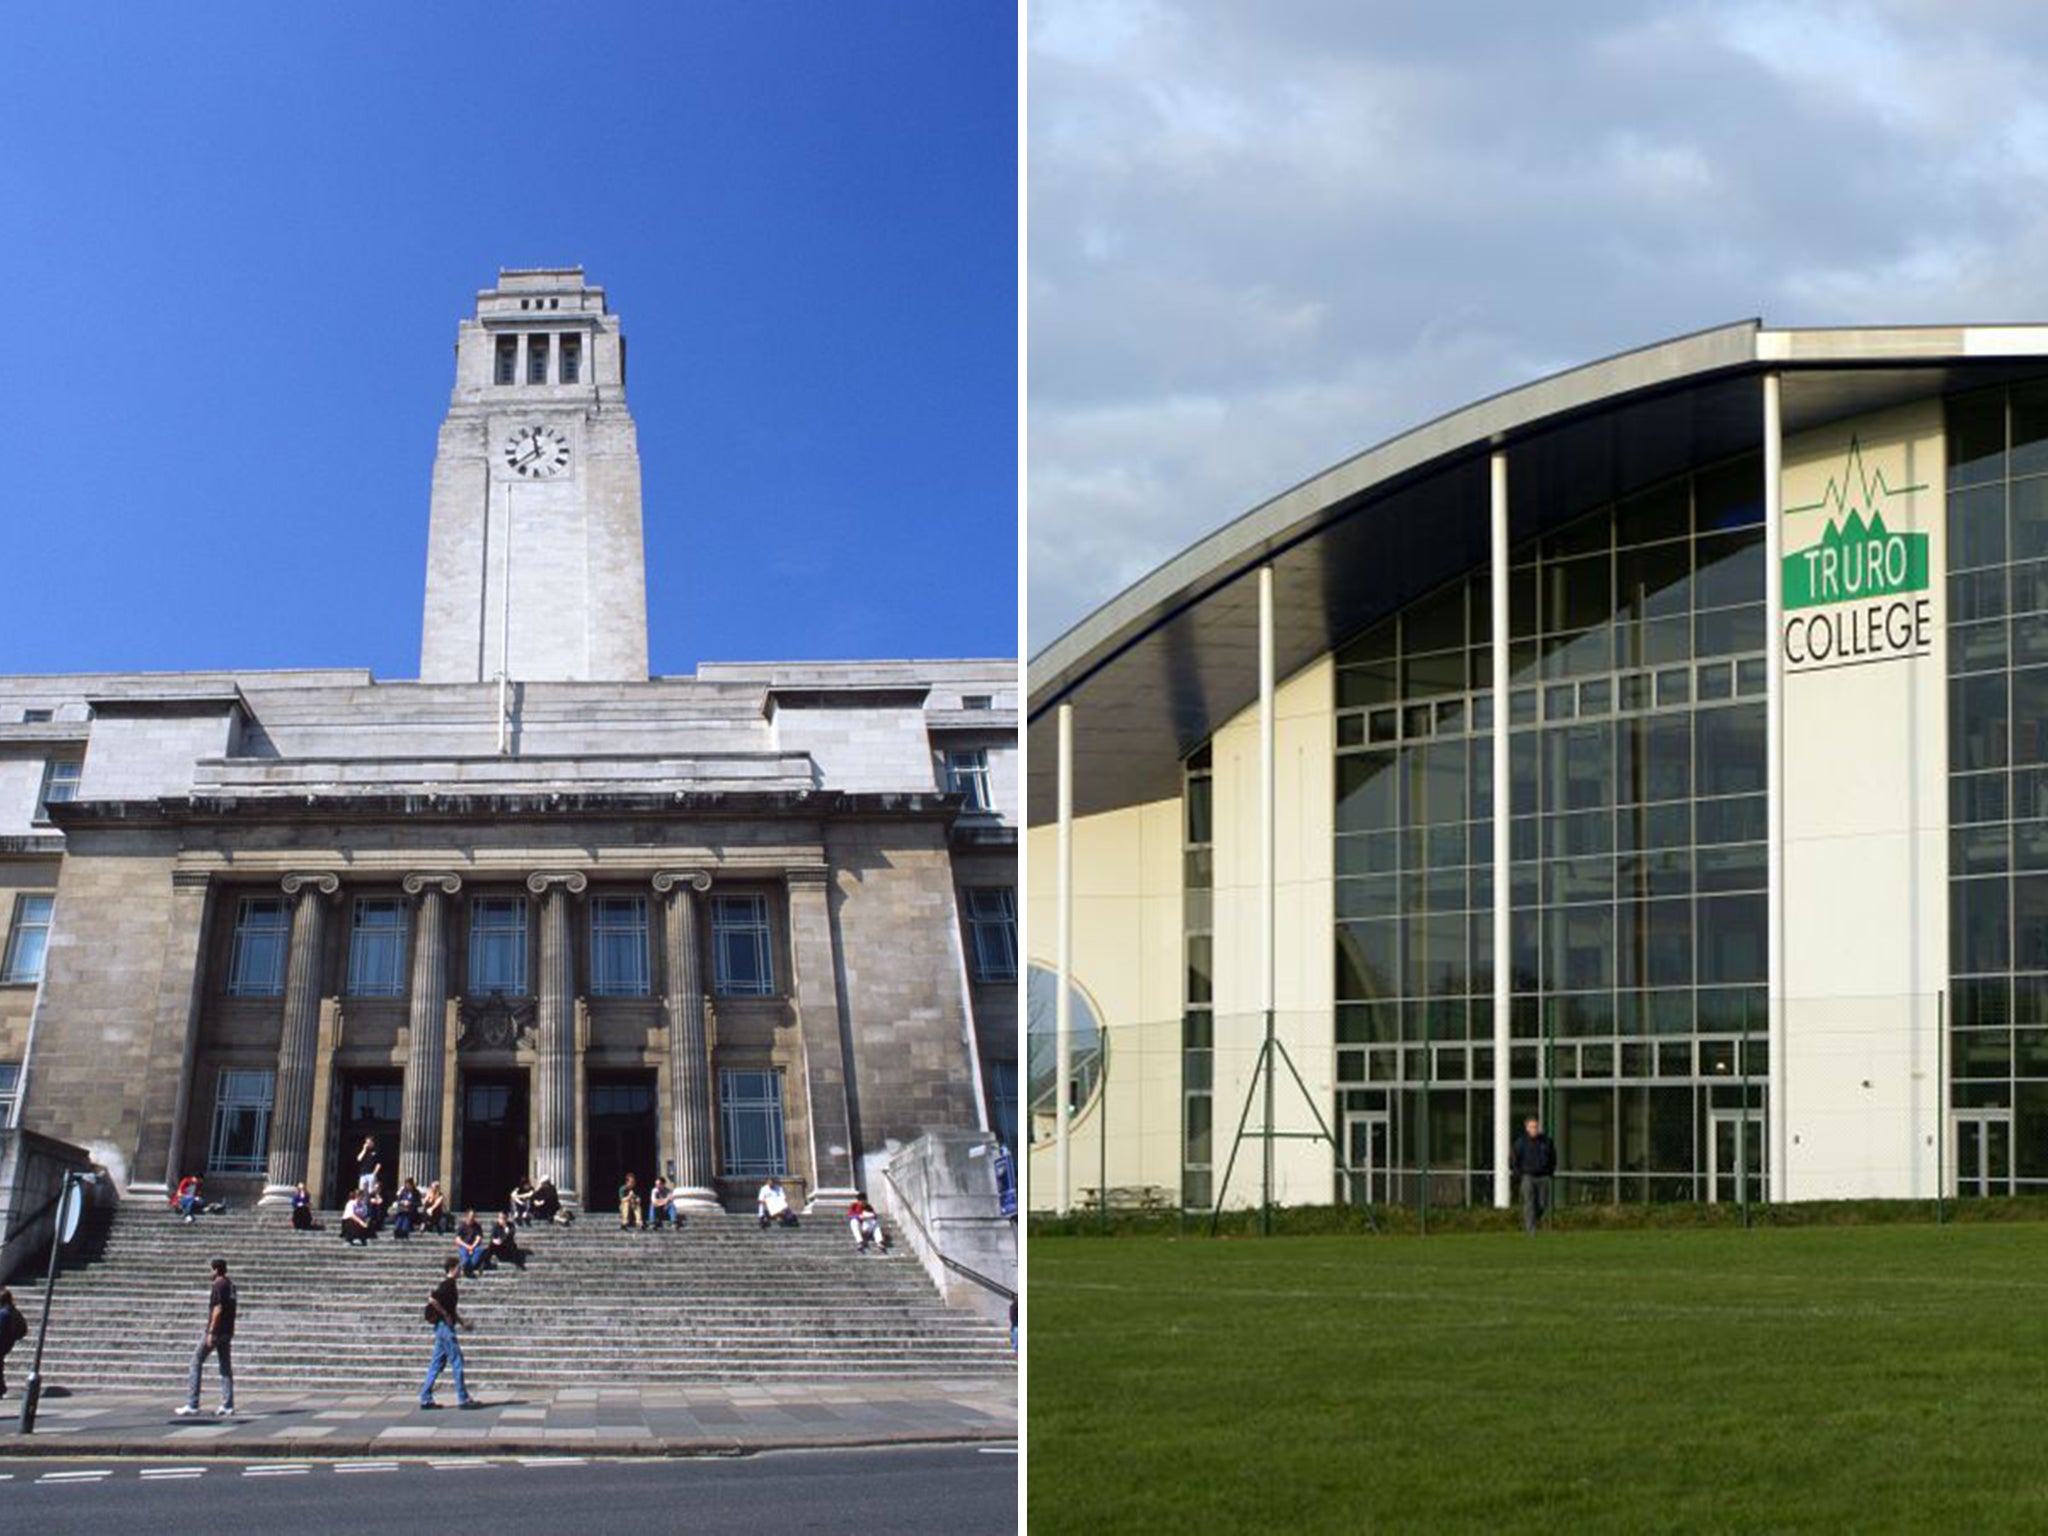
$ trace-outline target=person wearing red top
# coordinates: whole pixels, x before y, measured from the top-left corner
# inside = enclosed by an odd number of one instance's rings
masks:
[[[171,1202],[175,1211],[182,1215],[185,1223],[192,1223],[200,1207],[201,1181],[197,1175],[188,1175],[180,1180]]]

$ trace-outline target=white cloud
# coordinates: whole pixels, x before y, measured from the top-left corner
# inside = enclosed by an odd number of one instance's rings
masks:
[[[2042,317],[2048,305],[2037,276],[2048,256],[2045,18],[2019,3],[1711,4],[1703,3],[1361,7],[1346,1],[1034,0],[1031,13],[1031,646],[1036,649],[1152,566],[1286,486],[1439,412],[1559,367],[1754,313],[1781,324]]]

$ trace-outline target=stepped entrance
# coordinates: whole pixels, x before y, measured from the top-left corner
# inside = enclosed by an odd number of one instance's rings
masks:
[[[589,1187],[583,1194],[585,1206],[593,1212],[615,1212],[617,1205],[617,1191],[628,1171],[633,1173],[643,1193],[650,1185],[657,1170],[656,1075],[652,1070],[589,1073],[587,1116],[587,1163]]]
[[[456,1206],[476,1209],[481,1216],[505,1209],[510,1191],[530,1171],[529,1082],[527,1073],[519,1070],[467,1071],[462,1076],[461,1110],[457,1156],[460,1173],[456,1188]]]
[[[383,1166],[381,1184],[388,1198],[397,1188],[402,1075],[389,1071],[342,1071],[334,1098],[336,1125],[330,1144],[334,1149],[327,1195],[328,1203],[339,1208],[356,1188],[359,1174],[356,1156],[366,1134],[377,1138]]]

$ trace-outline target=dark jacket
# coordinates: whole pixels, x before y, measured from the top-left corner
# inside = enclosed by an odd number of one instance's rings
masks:
[[[1548,1177],[1554,1173],[1556,1166],[1556,1155],[1553,1142],[1548,1134],[1540,1132],[1532,1139],[1525,1134],[1517,1136],[1511,1148],[1511,1169],[1515,1174],[1523,1176]]]

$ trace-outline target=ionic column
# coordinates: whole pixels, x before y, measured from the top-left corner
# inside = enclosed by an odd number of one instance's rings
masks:
[[[315,1069],[317,1064],[325,921],[329,900],[339,892],[340,880],[332,873],[295,873],[284,876],[280,887],[293,904],[284,999],[283,1019],[270,1128],[265,1204],[286,1204],[297,1185],[307,1179]]]
[[[422,1189],[441,1177],[442,1109],[444,1084],[448,956],[444,920],[445,899],[460,891],[461,877],[452,873],[408,873],[401,884],[405,893],[416,900],[409,1012],[409,1048],[405,1071],[398,1156],[393,1178],[414,1177]]]
[[[677,1194],[686,1208],[712,1210],[721,1208],[716,1179],[712,1084],[700,959],[697,896],[711,887],[711,876],[701,868],[657,871],[651,883],[666,898],[665,923],[667,992],[665,1003],[669,1033]]]
[[[848,1072],[838,1000],[837,951],[829,915],[829,869],[818,866],[790,868],[786,873],[789,897],[790,946],[808,1094],[813,1176],[810,1204],[846,1205],[859,1191],[856,1175],[857,1150],[852,1143]]]
[[[536,985],[537,1015],[537,1060],[535,1068],[532,1155],[536,1178],[553,1180],[565,1206],[576,1201],[575,1024],[575,989],[571,897],[586,890],[588,880],[581,872],[538,872],[528,877],[527,888],[541,899],[540,941]]]

